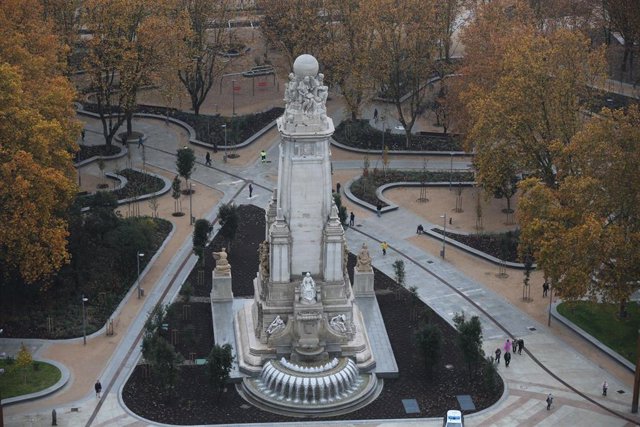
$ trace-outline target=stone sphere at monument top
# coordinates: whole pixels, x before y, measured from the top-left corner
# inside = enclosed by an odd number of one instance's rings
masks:
[[[302,54],[295,59],[293,66],[294,74],[300,77],[311,76],[317,76],[319,69],[319,64],[315,57],[311,55],[307,54]]]

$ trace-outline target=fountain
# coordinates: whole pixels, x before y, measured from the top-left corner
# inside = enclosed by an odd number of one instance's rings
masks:
[[[260,265],[254,284],[254,301],[238,311],[234,321],[236,348],[239,369],[246,376],[237,389],[245,399],[256,406],[273,412],[295,416],[330,416],[353,411],[369,403],[379,395],[383,384],[372,371],[376,365],[362,315],[356,303],[346,267],[348,253],[344,233],[332,195],[332,185],[329,140],[334,131],[333,121],[327,116],[326,103],[328,91],[316,59],[309,55],[302,55],[296,59],[285,90],[285,113],[276,121],[281,136],[277,187],[266,210],[266,238],[260,247]],[[369,285],[373,289],[372,276]]]

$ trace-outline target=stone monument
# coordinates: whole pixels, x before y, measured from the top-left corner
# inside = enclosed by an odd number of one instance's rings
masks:
[[[347,251],[344,233],[332,195],[329,139],[334,131],[333,121],[326,114],[327,89],[317,61],[312,55],[302,55],[296,59],[285,90],[286,112],[276,121],[281,136],[277,187],[266,210],[266,239],[260,247],[258,272],[254,284],[254,301],[238,311],[234,322],[239,370],[246,375],[240,390],[244,397],[257,406],[274,412],[296,415],[345,413],[366,405],[379,394],[382,384],[371,371],[376,366],[361,313],[357,307],[346,267]]]

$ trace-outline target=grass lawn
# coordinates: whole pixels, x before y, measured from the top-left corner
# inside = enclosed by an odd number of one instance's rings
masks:
[[[638,328],[640,328],[640,307],[636,304],[631,303],[627,305],[628,316],[624,319],[618,317],[619,308],[618,304],[601,304],[582,301],[571,304],[563,302],[557,306],[558,312],[570,320],[584,330],[634,364],[637,357]]]
[[[0,374],[0,389],[3,399],[33,393],[48,388],[61,379],[61,373],[59,369],[52,365],[47,363],[34,361],[31,366],[23,370],[18,368],[16,363],[9,364],[3,358],[0,362],[0,368],[6,369],[4,373]],[[24,380],[24,371],[27,375],[26,382]]]

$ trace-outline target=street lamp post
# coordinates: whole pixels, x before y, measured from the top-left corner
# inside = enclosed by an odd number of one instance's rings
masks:
[[[221,125],[221,126],[224,130],[224,147],[223,160],[226,164],[227,160],[227,127],[226,123],[224,124]]]
[[[190,220],[190,225],[193,225],[195,221],[192,213],[192,197],[193,189],[192,189],[194,186],[192,182],[189,182],[189,200]]]
[[[85,304],[88,300],[83,294],[81,299],[82,303],[82,312],[83,332],[83,345],[86,345],[86,317]]]
[[[233,81],[232,79],[232,115],[234,118],[236,114],[235,111],[235,92],[236,88],[235,86],[236,82],[235,78]]]
[[[453,165],[452,167],[453,159],[453,152],[450,152],[450,178],[449,187],[449,191],[451,191],[452,183],[452,173]]]
[[[637,353],[636,366],[635,370],[633,391],[631,412],[635,414],[638,412],[638,404],[640,393],[640,330],[638,330],[637,347]]]
[[[142,298],[141,297],[142,291],[140,285],[140,258],[145,256],[143,252],[137,251],[137,289],[138,299]]]
[[[445,250],[446,234],[447,214],[445,213],[439,217],[443,218],[444,229],[443,232],[442,244],[442,248],[440,254],[443,259],[445,258]]]

